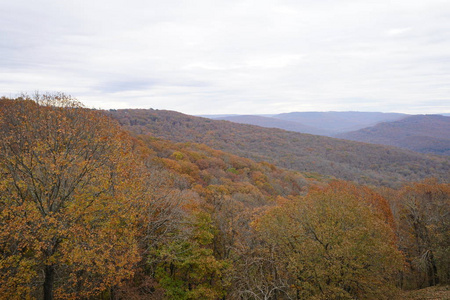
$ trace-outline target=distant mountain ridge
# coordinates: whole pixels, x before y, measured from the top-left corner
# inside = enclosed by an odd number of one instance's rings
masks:
[[[145,109],[125,109],[108,111],[109,115],[118,120],[123,127],[138,135],[143,134],[176,142],[189,143],[202,143],[214,148],[258,161],[267,161],[278,166],[303,172],[311,172],[347,180],[351,180],[362,183],[379,185],[396,186],[408,181],[418,181],[428,177],[435,177],[445,181],[449,180],[448,175],[450,171],[450,158],[440,156],[431,156],[389,146],[375,145],[321,136],[292,132],[274,128],[263,128],[258,126],[242,124],[191,116],[172,111]]]
[[[231,116],[216,118],[218,120],[225,120],[237,123],[244,124],[254,125],[269,128],[277,128],[296,132],[328,136],[332,132],[324,130],[306,125],[299,122],[291,121],[280,119],[273,117],[267,117],[255,115],[238,115],[236,116]]]
[[[206,116],[213,119],[226,120],[238,123],[255,125],[270,128],[278,128],[291,131],[328,136],[333,136],[340,133],[356,130],[375,125],[378,123],[399,120],[408,116],[407,114],[393,113],[369,112],[331,112],[295,112],[278,114],[269,116],[265,115],[246,115]]]
[[[269,128],[278,128],[290,131],[333,137],[350,140],[370,143],[394,146],[422,153],[428,153],[440,155],[450,155],[450,131],[448,123],[450,117],[442,115],[410,115],[394,113],[362,112],[294,112],[270,116],[250,115],[236,115],[213,118],[219,120],[226,120],[237,123],[254,125]]]
[[[443,155],[450,155],[450,117],[439,115],[415,115],[397,121],[380,123],[375,126],[341,134],[335,136],[344,139],[364,142],[378,144],[390,145],[407,149],[423,153],[429,153]]]
[[[285,113],[277,115],[276,118],[299,122],[307,125],[336,133],[359,129],[373,125],[382,122],[397,120],[401,119],[407,116],[406,114],[394,113],[368,112],[358,112],[354,111],[344,112],[334,112],[299,112]]]

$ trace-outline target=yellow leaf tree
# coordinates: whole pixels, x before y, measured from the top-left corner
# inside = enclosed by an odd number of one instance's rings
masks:
[[[294,198],[290,201],[285,201],[269,211],[255,224],[263,239],[269,245],[274,245],[279,265],[284,267],[291,283],[290,288],[291,299],[378,299],[387,298],[392,287],[392,280],[403,265],[401,253],[397,250],[392,229],[386,220],[385,214],[373,205],[373,199],[382,199],[368,189],[343,182],[332,182],[328,187],[311,189],[307,196]]]

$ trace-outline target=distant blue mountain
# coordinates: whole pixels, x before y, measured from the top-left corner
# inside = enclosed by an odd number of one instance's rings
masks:
[[[380,123],[374,126],[358,130],[337,135],[336,137],[356,141],[395,146],[419,152],[443,155],[450,155],[450,117],[441,115],[415,115],[397,121]]]
[[[226,120],[238,123],[255,125],[270,128],[278,128],[290,131],[328,136],[333,136],[340,133],[356,130],[375,125],[382,122],[399,120],[408,116],[407,114],[391,113],[369,112],[293,112],[273,115],[207,115],[203,116],[213,119]]]
[[[369,112],[292,112],[290,113],[286,113],[275,115],[274,118],[290,121],[298,122],[316,128],[327,131],[333,134],[356,130],[375,125],[378,123],[399,120],[408,116],[407,114],[393,113]]]

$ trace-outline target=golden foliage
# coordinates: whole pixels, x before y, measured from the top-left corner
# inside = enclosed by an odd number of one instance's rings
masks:
[[[14,101],[2,101],[0,116],[0,171],[2,175],[0,183],[0,227],[0,253],[1,263],[0,292],[4,295],[24,297],[37,297],[40,293],[30,288],[42,282],[44,298],[76,298],[94,295],[132,275],[134,263],[139,259],[134,238],[134,229],[131,223],[129,212],[132,206],[122,189],[128,181],[126,169],[132,167],[131,145],[117,124],[96,111],[84,109],[76,100],[62,94],[50,95],[36,95],[34,99],[18,99]]]
[[[393,287],[392,280],[403,265],[402,255],[396,248],[394,234],[382,213],[371,204],[378,196],[364,188],[343,182],[332,182],[328,187],[311,189],[307,196],[295,198],[288,202],[283,200],[279,206],[268,211],[255,225],[265,241],[276,248],[279,264],[286,265],[285,271],[291,279],[291,293],[302,299],[375,299],[388,298]]]

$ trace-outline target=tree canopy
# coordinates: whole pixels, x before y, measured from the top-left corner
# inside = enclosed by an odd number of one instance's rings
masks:
[[[102,111],[85,108],[75,99],[63,94],[40,94],[13,99],[0,98],[0,296],[9,299],[277,299],[380,299],[394,297],[399,287],[414,289],[449,282],[449,184],[433,180],[409,183],[396,190],[383,187],[368,187],[315,174],[284,169],[267,162],[258,162],[193,142],[174,143],[145,133],[132,135]],[[178,126],[192,127],[189,132],[193,134],[196,130],[189,121]],[[167,119],[163,125],[174,131]]]

